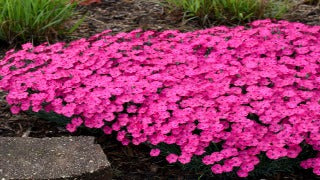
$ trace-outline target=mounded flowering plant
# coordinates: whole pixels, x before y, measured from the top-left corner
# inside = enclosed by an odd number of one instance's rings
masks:
[[[0,89],[9,92],[6,98],[11,107],[12,114],[30,110],[37,112],[41,110],[58,113],[72,119],[66,128],[72,133],[81,125],[91,128],[101,128],[106,134],[117,133],[117,139],[125,145],[132,143],[136,145],[146,142],[156,146],[161,143],[177,145],[182,153],[171,153],[166,158],[169,163],[179,162],[183,164],[189,163],[192,157],[204,155],[201,162],[211,167],[214,174],[230,172],[236,169],[239,177],[246,177],[259,162],[258,154],[265,153],[269,159],[278,159],[283,157],[296,158],[302,150],[300,146],[302,142],[311,146],[319,155],[301,163],[302,168],[312,168],[315,174],[320,176],[320,27],[282,21],[259,20],[252,22],[248,28],[242,26],[231,28],[221,26],[192,32],[183,33],[173,30],[161,32],[135,30],[131,32],[112,35],[107,31],[87,39],[82,39],[68,43],[44,44],[35,47],[30,44],[23,45],[23,49],[18,51],[10,50],[0,63]],[[212,143],[222,143],[222,150],[207,154],[205,150]],[[150,151],[150,156],[158,156],[161,150],[157,148]]]

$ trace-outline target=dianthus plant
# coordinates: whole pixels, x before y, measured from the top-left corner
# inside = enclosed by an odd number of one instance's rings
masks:
[[[249,28],[242,26],[231,28],[221,26],[203,30],[183,33],[173,30],[161,32],[136,30],[131,32],[112,35],[107,31],[87,39],[80,39],[67,44],[61,42],[52,45],[44,44],[37,46],[26,43],[20,51],[9,51],[0,63],[0,88],[8,92],[6,99],[11,106],[12,113],[30,110],[37,112],[41,110],[50,111],[72,118],[71,122],[67,125],[67,129],[73,133],[81,124],[89,128],[101,128],[106,134],[117,133],[117,139],[125,145],[132,143],[136,145],[146,142],[156,146],[160,143],[173,144],[180,146],[181,154],[169,154],[166,159],[170,163],[179,162],[185,164],[189,162],[193,156],[203,156],[203,163],[212,167],[212,171],[217,174],[231,171],[236,167],[238,176],[245,177],[259,163],[258,154],[265,153],[270,160],[284,157],[295,158],[300,154],[302,142],[311,145],[319,155],[300,164],[305,168],[312,168],[315,174],[320,175],[320,43],[320,27],[282,21],[259,20],[251,23]],[[211,143],[221,143],[223,150],[207,154],[205,150]],[[152,156],[159,156],[160,150],[156,148],[151,151]]]

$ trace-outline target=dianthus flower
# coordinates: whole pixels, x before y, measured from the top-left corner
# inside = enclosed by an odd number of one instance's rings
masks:
[[[31,110],[37,112],[42,110],[63,115],[72,119],[66,128],[71,132],[76,131],[77,127],[83,125],[89,128],[100,128],[107,134],[116,133],[117,139],[124,145],[131,143],[136,145],[147,142],[156,147],[149,154],[156,157],[161,152],[156,146],[161,143],[177,145],[182,153],[176,154],[169,154],[166,158],[169,163],[179,162],[184,164],[189,163],[194,156],[201,156],[204,164],[212,166],[213,173],[231,172],[234,168],[240,169],[236,173],[241,177],[246,177],[259,162],[258,155],[264,153],[271,159],[278,159],[283,157],[296,158],[302,150],[301,143],[306,143],[319,153],[320,147],[320,70],[320,27],[284,21],[259,20],[251,23],[249,29],[242,26],[231,28],[222,26],[184,33],[174,30],[160,32],[136,30],[126,33],[111,34],[109,30],[86,39],[80,39],[69,43],[43,44],[35,47],[30,43],[24,44],[19,51],[9,50],[0,64],[0,89],[8,92],[6,99],[11,106],[12,113]],[[320,175],[319,156],[301,162],[303,168],[313,168],[314,173]],[[210,154],[204,151],[213,143],[220,143],[222,148]]]

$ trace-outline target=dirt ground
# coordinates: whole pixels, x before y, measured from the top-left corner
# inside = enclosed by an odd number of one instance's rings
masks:
[[[121,143],[117,142],[115,137],[103,135],[103,133],[82,129],[73,134],[68,133],[63,126],[60,126],[55,123],[46,121],[38,117],[28,114],[23,113],[18,115],[11,115],[8,104],[5,101],[5,93],[0,91],[0,136],[18,136],[43,137],[79,135],[92,135],[97,137],[97,141],[102,147],[111,163],[115,179],[197,179],[202,175],[184,171],[178,165],[169,165],[163,157],[155,158],[149,156],[149,147],[144,145],[138,146],[122,146]],[[87,18],[77,31],[72,34],[71,38],[65,39],[60,39],[68,41],[84,37],[89,37],[106,29],[111,29],[114,33],[121,32],[127,32],[137,28],[158,30],[173,29],[178,29],[182,31],[191,31],[202,28],[195,22],[183,23],[178,15],[169,15],[163,7],[159,4],[159,0],[102,0],[102,4],[94,4],[79,8],[79,17],[86,13]],[[308,5],[301,2],[284,18],[291,21],[297,21],[312,25],[320,25],[320,6]],[[320,179],[320,178],[304,172],[298,172],[295,174],[286,175],[280,174],[274,177],[270,177],[267,179]],[[0,59],[3,57],[4,53],[9,47],[0,43]]]

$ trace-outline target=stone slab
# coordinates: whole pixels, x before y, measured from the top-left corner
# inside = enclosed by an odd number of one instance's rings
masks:
[[[71,136],[69,137],[37,138],[9,137],[0,137],[0,180],[13,179],[67,179],[73,177],[79,177],[76,179],[85,179],[85,177],[90,177],[90,179],[97,179],[95,177],[103,177],[103,179],[111,179],[111,175],[110,164],[100,145],[94,143],[94,137],[82,136]]]

